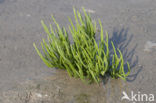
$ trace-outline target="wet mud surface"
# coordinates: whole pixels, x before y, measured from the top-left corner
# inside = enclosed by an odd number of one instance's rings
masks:
[[[112,102],[115,100],[116,100],[120,99],[120,95],[118,93],[122,92],[123,88],[124,90],[126,86],[126,84],[120,80],[109,80],[109,83],[105,85],[101,84],[89,84],[83,83],[78,79],[71,78],[67,75],[65,71],[58,70],[58,72],[53,76],[45,77],[44,79],[36,80],[31,80],[23,82],[22,82],[6,91],[4,91],[1,93],[0,94],[0,101],[3,101],[3,103],[10,103],[14,102],[23,103],[107,103]]]

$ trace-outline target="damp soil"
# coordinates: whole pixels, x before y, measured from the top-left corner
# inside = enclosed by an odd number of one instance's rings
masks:
[[[51,103],[109,103],[115,100],[116,100],[120,99],[120,95],[117,94],[121,92],[122,92],[123,89],[125,89],[126,85],[123,81],[110,79],[106,82],[109,82],[105,85],[103,85],[102,81],[100,84],[96,84],[94,83],[90,84],[84,83],[80,80],[75,78],[70,78],[65,71],[61,70],[58,70],[53,76],[43,77],[45,78],[35,80],[31,80],[24,82],[22,82],[16,85],[8,90],[4,91],[0,93],[0,101],[4,103]]]

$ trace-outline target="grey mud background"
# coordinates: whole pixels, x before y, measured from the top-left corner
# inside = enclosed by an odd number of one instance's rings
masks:
[[[156,94],[156,0],[0,0],[0,103],[128,103],[128,101],[121,101],[122,91],[124,91],[130,95],[131,91],[149,94]],[[131,63],[132,71],[126,82],[119,79],[117,80],[109,79],[105,80],[99,86],[95,84],[90,85],[82,83],[79,79],[69,78],[66,72],[49,68],[47,68],[36,53],[32,45],[34,41],[39,46],[40,39],[46,36],[39,21],[43,19],[47,24],[51,22],[50,14],[53,14],[59,24],[67,26],[68,24],[68,16],[74,18],[72,9],[73,7],[82,11],[81,7],[85,7],[86,11],[91,13],[93,19],[96,20],[100,18],[103,24],[103,29],[108,31],[110,39],[114,41],[116,46],[120,48],[124,54],[124,58]]]

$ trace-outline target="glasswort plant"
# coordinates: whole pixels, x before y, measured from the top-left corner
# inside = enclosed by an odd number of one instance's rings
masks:
[[[124,68],[124,63],[125,65],[121,51],[118,49],[116,50],[114,45],[112,41],[111,42],[113,49],[114,52],[112,57],[110,57],[109,42],[108,34],[106,31],[106,39],[104,39],[104,36],[102,24],[100,20],[97,21],[99,21],[100,29],[100,34],[101,38],[98,42],[95,40],[96,28],[96,22],[93,22],[89,14],[87,14],[83,7],[84,16],[82,16],[80,12],[73,9],[76,23],[76,25],[75,26],[70,18],[69,19],[70,25],[68,29],[68,31],[63,27],[61,28],[52,15],[52,18],[57,28],[55,31],[50,23],[50,29],[45,25],[43,21],[41,21],[41,23],[44,29],[47,34],[48,43],[47,43],[44,38],[41,43],[42,51],[43,49],[43,54],[39,51],[35,44],[35,42],[33,45],[37,52],[40,57],[47,66],[53,68],[53,67],[61,69],[66,69],[69,75],[73,77],[77,77],[84,81],[87,80],[90,82],[95,82],[99,83],[100,81],[100,76],[104,76],[104,75],[108,74],[113,78],[122,78],[124,81],[130,72],[130,67],[128,61],[127,63],[128,71],[126,74]],[[72,35],[73,40],[72,44],[69,40],[69,34]],[[119,55],[116,54],[118,53]]]

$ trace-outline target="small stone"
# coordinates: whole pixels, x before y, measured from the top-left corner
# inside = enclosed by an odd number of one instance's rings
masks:
[[[152,51],[152,49],[156,48],[156,43],[151,41],[147,41],[144,47],[144,51],[148,52]]]
[[[91,13],[95,13],[95,11],[90,9],[85,9],[86,12]]]
[[[143,66],[139,64],[138,66],[140,67]]]
[[[30,17],[31,17],[31,14],[28,14],[25,16]]]
[[[48,97],[48,95],[46,94],[43,96]]]
[[[36,96],[40,98],[42,98],[42,94],[38,93],[36,93]]]

